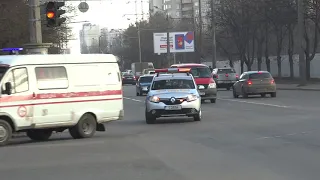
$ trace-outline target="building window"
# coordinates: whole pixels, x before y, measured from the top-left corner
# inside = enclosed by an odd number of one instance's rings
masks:
[[[196,2],[195,1],[194,6],[199,6],[199,4],[200,3]]]
[[[181,8],[180,4],[177,4],[176,9],[180,9]]]
[[[69,85],[68,78],[66,70],[66,68],[62,66],[56,66],[52,67],[39,67],[35,68],[35,70],[37,81],[37,85],[39,90],[58,89],[67,89]]]

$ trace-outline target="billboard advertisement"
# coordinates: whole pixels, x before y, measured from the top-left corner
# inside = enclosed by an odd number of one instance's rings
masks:
[[[191,32],[170,32],[169,36],[170,44],[170,52],[175,52],[173,53],[182,52],[193,52],[195,51],[194,44],[194,32],[190,31]],[[163,53],[167,53],[167,33],[154,33],[153,36],[154,49],[154,53],[159,53],[157,54]]]

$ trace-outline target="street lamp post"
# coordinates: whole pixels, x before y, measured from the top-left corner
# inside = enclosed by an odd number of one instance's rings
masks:
[[[169,24],[169,15],[170,14],[166,13],[166,17],[168,25],[167,28],[167,60],[169,64],[170,67],[170,47],[171,49],[170,44],[170,39]]]
[[[211,3],[211,17],[212,23],[211,21],[212,25],[212,68],[216,68],[216,27],[215,12],[214,14],[215,10],[215,0],[212,0]]]

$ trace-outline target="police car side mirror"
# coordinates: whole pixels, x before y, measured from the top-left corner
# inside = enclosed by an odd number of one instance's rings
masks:
[[[6,82],[5,85],[5,94],[10,95],[11,95],[12,89],[12,84],[10,82]]]
[[[206,88],[202,85],[199,85],[198,88],[200,90],[202,90]]]

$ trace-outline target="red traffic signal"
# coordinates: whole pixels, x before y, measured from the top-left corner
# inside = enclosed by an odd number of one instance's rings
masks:
[[[50,11],[48,12],[47,12],[46,16],[48,17],[46,18],[53,19],[55,18],[55,13]]]
[[[66,12],[67,11],[59,9],[64,6],[65,6],[65,2],[61,2],[51,1],[46,3],[46,9],[45,13],[47,21],[47,26],[50,27],[54,27],[59,26],[64,22],[66,21],[66,18],[60,17],[62,15],[66,13]]]

